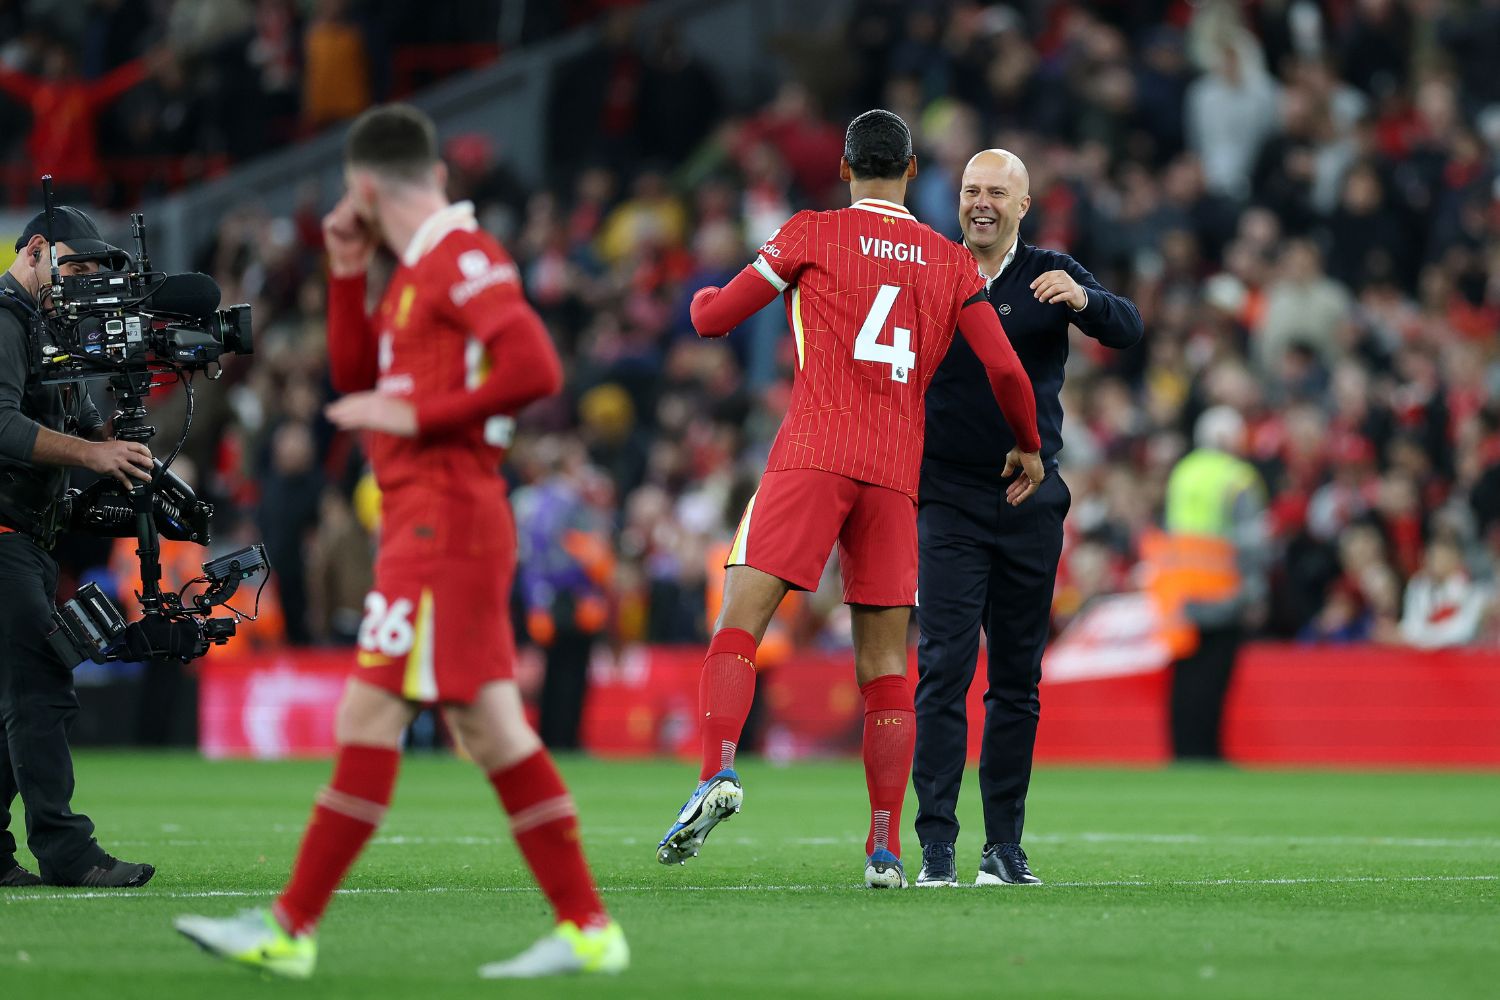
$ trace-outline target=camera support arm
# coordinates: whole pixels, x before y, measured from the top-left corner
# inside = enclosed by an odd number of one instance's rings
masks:
[[[140,596],[143,608],[148,614],[162,609],[164,600],[161,588],[160,541],[155,521],[153,498],[157,488],[156,473],[152,479],[134,484],[129,495],[135,514],[138,544],[136,552],[141,566],[142,590]],[[117,407],[112,419],[114,435],[117,439],[145,443],[156,434],[156,428],[146,423],[145,396],[151,386],[151,372],[143,370],[114,372],[109,378],[109,387]]]

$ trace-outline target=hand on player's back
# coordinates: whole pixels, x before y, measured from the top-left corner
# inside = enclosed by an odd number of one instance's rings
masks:
[[[1039,452],[1024,452],[1018,447],[1012,449],[1007,456],[1003,476],[1008,477],[1017,472],[1024,473],[1007,486],[1007,501],[1013,506],[1018,505],[1034,494],[1045,477],[1045,470]]]
[[[368,227],[358,214],[351,195],[347,194],[324,218],[322,224],[325,245],[328,254],[330,270],[334,277],[351,277],[366,273],[375,250],[375,241]]]

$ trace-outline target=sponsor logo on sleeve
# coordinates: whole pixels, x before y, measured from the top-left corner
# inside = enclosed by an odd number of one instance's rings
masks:
[[[464,279],[450,286],[449,295],[454,305],[461,308],[474,298],[486,290],[497,285],[516,282],[520,279],[514,263],[493,261],[484,250],[468,250],[458,256],[457,265]]]

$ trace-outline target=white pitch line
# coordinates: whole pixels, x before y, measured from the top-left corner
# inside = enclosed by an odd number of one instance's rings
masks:
[[[1357,876],[1326,878],[1229,879],[1171,880],[1154,881],[1130,880],[1086,882],[1055,882],[1046,884],[1059,887],[1082,888],[1189,886],[1293,885],[1430,882],[1463,882],[1500,881],[1500,875],[1477,875],[1445,876],[1430,875],[1426,876]]]
[[[1146,833],[1083,832],[1063,834],[1031,834],[1026,838],[1028,842],[1053,844],[1084,843],[1201,844],[1293,844],[1301,846],[1377,846],[1431,848],[1500,848],[1500,838],[1486,837],[1464,838],[1405,837],[1334,835],[1327,836],[1305,835],[1245,835],[1231,834],[1211,835],[1188,833],[1165,834]]]
[[[1342,835],[1320,836],[1310,835],[1080,832],[1055,834],[1027,834],[1028,844],[1069,844],[1236,845],[1281,845],[1347,847],[1373,847],[1473,849],[1500,849],[1500,838],[1486,837],[1462,838],[1363,836]],[[457,836],[439,837],[392,834],[378,836],[371,841],[372,846],[499,846],[513,844],[512,838],[500,836]],[[798,846],[832,846],[864,843],[864,836],[849,835],[844,837],[770,837],[742,836],[734,839],[740,845],[783,844]],[[266,839],[225,838],[217,840],[154,840],[132,839],[111,841],[116,847],[197,847],[258,844]],[[637,837],[619,836],[619,829],[591,830],[586,825],[583,830],[585,841],[617,843],[627,846],[643,842]],[[300,831],[272,831],[278,835]]]
[[[1500,881],[1500,874],[1492,875],[1358,876],[1319,878],[1076,881],[1047,883],[1024,887],[1030,891],[1044,891],[1049,888],[1194,887],[1278,885],[1336,885],[1340,884],[1482,882]],[[244,898],[270,898],[271,892],[228,890],[158,892],[146,889],[115,892],[50,893],[21,891],[1,897],[7,903],[106,898],[120,900],[151,899]],[[678,885],[664,883],[655,885],[601,886],[603,892],[831,892],[856,891],[854,886],[792,884],[782,885]],[[472,893],[535,893],[536,888],[520,886],[492,887],[448,887],[437,886],[411,890],[388,887],[340,889],[338,895]]]

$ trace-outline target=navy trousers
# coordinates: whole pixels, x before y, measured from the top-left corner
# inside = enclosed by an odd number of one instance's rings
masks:
[[[61,663],[47,641],[59,568],[50,555],[21,534],[0,533],[0,872],[12,865],[17,847],[10,811],[18,795],[24,805],[27,842],[45,878],[72,880],[103,861],[105,854],[93,838],[94,826],[87,816],[71,811],[74,777],[67,733],[79,709],[71,668]]]
[[[1039,715],[1038,687],[1043,653],[1049,635],[1051,603],[1063,536],[1063,522],[1072,500],[1066,485],[1054,469],[1033,496],[1016,508],[1005,503],[1003,486],[993,482],[969,482],[941,475],[927,467],[920,487],[918,620],[920,629],[916,707],[917,736],[913,775],[918,801],[916,828],[921,843],[956,842],[959,829],[955,811],[966,759],[968,727],[965,699],[975,671],[981,627],[986,633],[988,682],[979,777],[987,843],[1020,843]]]

